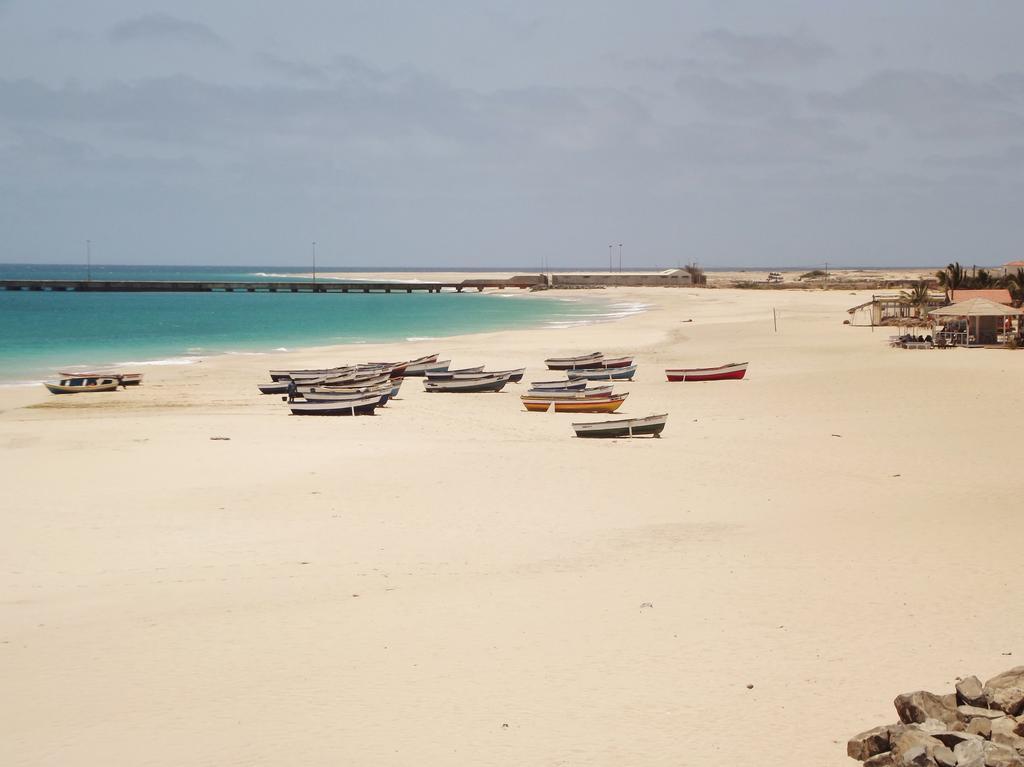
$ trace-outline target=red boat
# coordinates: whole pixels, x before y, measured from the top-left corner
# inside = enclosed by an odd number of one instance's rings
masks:
[[[679,369],[666,369],[667,381],[674,382],[683,382],[730,380],[736,380],[744,378],[749,363],[731,363],[717,367],[707,368]]]

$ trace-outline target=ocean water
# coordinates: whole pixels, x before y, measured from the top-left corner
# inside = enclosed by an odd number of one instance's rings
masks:
[[[64,367],[154,364],[187,364],[207,356],[228,353],[271,353],[278,350],[330,344],[430,339],[466,333],[536,326],[567,327],[610,320],[643,310],[643,306],[570,298],[551,298],[526,294],[500,295],[492,293],[386,294],[202,293],[99,293],[0,291],[0,381],[7,383],[37,381]],[[92,279],[179,280],[282,280],[286,274],[301,280],[298,269],[282,267],[92,267]],[[0,265],[0,279],[64,279],[84,277],[82,266]]]

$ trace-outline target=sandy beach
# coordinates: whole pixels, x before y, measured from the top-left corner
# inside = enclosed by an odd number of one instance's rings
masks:
[[[888,348],[886,330],[843,326],[847,310],[868,293],[611,288],[595,296],[651,305],[646,313],[594,326],[510,331],[424,341],[210,358],[189,366],[146,368],[144,385],[117,394],[52,397],[41,386],[0,390],[0,443],[3,471],[0,638],[0,751],[5,765],[781,765],[846,765],[846,738],[894,716],[891,698],[905,690],[949,688],[957,674],[991,675],[1024,661],[1024,612],[1016,595],[1024,530],[1015,467],[1024,416],[1015,401],[1024,355],[1001,350],[902,351]],[[576,441],[569,423],[604,417],[526,413],[517,399],[525,385],[482,395],[426,394],[417,380],[407,379],[400,398],[374,418],[293,418],[276,397],[257,394],[268,368],[410,358],[437,351],[457,366],[528,367],[526,381],[550,379],[543,358],[598,350],[636,356],[639,368],[621,417],[671,414],[662,440]],[[669,385],[663,368],[750,360],[745,381]]]

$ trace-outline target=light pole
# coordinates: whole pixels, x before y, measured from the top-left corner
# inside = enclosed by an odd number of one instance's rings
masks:
[[[622,249],[623,245],[620,241],[620,243],[618,243],[619,251],[619,271],[621,274],[622,270]]]
[[[313,278],[313,283],[315,287],[316,281],[316,241],[313,241],[312,244]]]
[[[609,254],[609,272],[611,273],[613,270],[612,261],[613,263],[613,254],[612,252],[613,244],[608,244]]]
[[[91,240],[87,239],[86,243],[87,247],[87,281],[91,282]]]

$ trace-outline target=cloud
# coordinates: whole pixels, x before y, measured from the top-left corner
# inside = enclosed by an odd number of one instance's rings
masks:
[[[691,99],[711,114],[728,118],[755,118],[763,116],[778,116],[792,113],[795,106],[795,97],[792,91],[784,86],[750,80],[732,81],[718,77],[702,75],[687,75],[676,80],[676,91]]]
[[[776,72],[811,69],[835,55],[835,51],[828,45],[802,34],[782,35],[745,35],[725,29],[716,29],[702,34],[700,43],[711,59],[733,70],[751,72]]]
[[[987,79],[973,79],[968,77],[922,70],[886,70],[871,75],[859,84],[842,91],[813,93],[808,102],[816,108],[832,114],[865,115],[883,118],[905,129],[918,138],[964,140],[1004,136],[1020,136],[1024,129],[1024,75],[1006,74]]]
[[[156,41],[211,46],[225,46],[225,41],[209,27],[203,24],[160,13],[152,13],[125,20],[114,25],[108,32],[109,39],[116,43],[125,43],[141,41]]]
[[[847,137],[840,132],[835,121],[820,118],[800,117],[778,117],[751,124],[693,123],[682,126],[674,132],[675,151],[691,162],[713,165],[754,166],[822,165],[861,153],[867,148],[862,142]]]
[[[270,53],[263,52],[256,55],[257,62],[267,69],[287,79],[311,82],[325,82],[328,78],[326,68],[301,61],[283,58]]]

